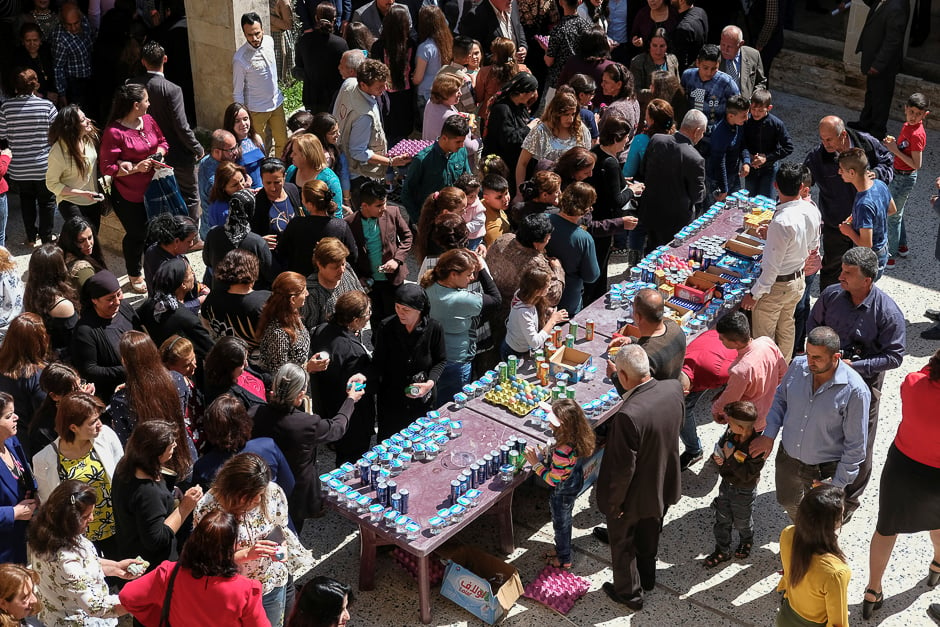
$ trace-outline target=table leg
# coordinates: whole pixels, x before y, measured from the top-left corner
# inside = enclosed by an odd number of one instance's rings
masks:
[[[427,624],[431,623],[430,590],[429,561],[430,556],[423,556],[418,558],[418,577],[420,617],[422,623]]]
[[[376,564],[377,546],[377,535],[364,526],[360,526],[360,564],[359,587],[360,591],[370,591],[374,589],[374,580]]]
[[[494,509],[498,524],[499,530],[500,547],[503,553],[508,555],[514,551],[514,536],[512,516],[512,503],[513,491],[509,490],[506,495],[499,500]]]

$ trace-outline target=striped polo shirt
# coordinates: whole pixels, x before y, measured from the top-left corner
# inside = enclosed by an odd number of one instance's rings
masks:
[[[34,95],[15,97],[0,104],[0,138],[5,138],[9,143],[9,147],[13,154],[7,175],[10,180],[44,180],[47,168],[50,146],[48,142],[48,130],[57,113],[56,107],[52,102]]]

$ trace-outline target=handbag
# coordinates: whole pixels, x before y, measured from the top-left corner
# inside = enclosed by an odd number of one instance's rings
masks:
[[[159,627],[170,627],[169,618],[169,613],[172,594],[176,576],[180,568],[180,564],[178,562],[174,567],[167,584],[167,588],[161,613]]]
[[[147,214],[148,220],[163,213],[169,213],[173,215],[189,215],[188,209],[182,196],[172,167],[166,166],[159,166],[151,180],[144,195],[144,203]]]

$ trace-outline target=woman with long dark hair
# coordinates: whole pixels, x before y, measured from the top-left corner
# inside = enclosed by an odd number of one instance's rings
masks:
[[[350,192],[350,177],[347,156],[339,149],[340,135],[340,129],[337,121],[330,113],[323,112],[315,114],[308,130],[318,137],[324,150],[328,166],[339,176],[343,194],[343,204],[351,207]],[[331,7],[330,3],[321,3]]]
[[[602,93],[611,99],[610,104],[605,108],[601,118],[601,123],[607,117],[614,115],[621,117],[629,124],[629,139],[632,140],[640,119],[640,106],[635,94],[633,75],[627,67],[619,63],[613,63],[604,69],[600,85]]]
[[[212,511],[221,510],[233,515],[238,522],[235,558],[240,574],[261,582],[263,592],[262,603],[271,626],[282,624],[288,599],[288,590],[292,585],[292,575],[301,576],[313,567],[313,559],[309,550],[304,547],[289,528],[287,500],[281,488],[271,480],[269,468],[262,458],[250,453],[242,453],[230,458],[220,470],[212,487],[198,504],[194,516],[195,525]],[[287,549],[287,559],[279,562],[274,559],[279,543]],[[281,543],[268,538],[273,532],[281,536]]]
[[[286,623],[286,627],[344,627],[350,619],[348,607],[354,598],[351,587],[327,576],[316,576],[306,583],[300,593],[290,617]]]
[[[125,230],[122,247],[131,290],[137,293],[146,293],[147,289],[142,273],[142,257],[144,253],[147,215],[144,205],[144,196],[156,168],[164,167],[162,161],[169,148],[163,133],[152,117],[147,114],[150,102],[145,88],[141,85],[132,83],[120,86],[114,96],[109,123],[102,136],[99,160],[102,174],[113,176],[113,191],[114,209]]]
[[[536,102],[538,95],[538,83],[534,76],[527,72],[520,72],[507,82],[494,99],[485,123],[483,154],[484,161],[490,155],[498,155],[508,163],[515,163],[519,159],[523,143],[531,130],[540,122],[532,117],[530,106]],[[511,190],[526,177],[516,180],[509,180]]]
[[[85,216],[96,232],[100,227],[102,200],[97,184],[99,131],[92,120],[74,103],[61,109],[49,129],[48,140],[51,145],[45,178],[47,187],[56,197],[59,212],[66,221],[72,216]]]
[[[501,37],[495,37],[490,45],[490,63],[480,69],[476,79],[474,91],[479,105],[478,114],[481,119],[485,120],[488,116],[490,101],[517,73],[530,71],[525,65],[517,62],[516,57],[516,46],[512,39]]]
[[[849,624],[847,592],[851,571],[839,546],[837,533],[842,523],[844,494],[843,489],[822,483],[805,494],[798,508],[795,524],[785,528],[780,535],[780,557],[784,572],[776,589],[785,593],[775,620],[777,627],[799,627],[812,624],[845,626]]]
[[[196,450],[183,419],[187,390],[180,388],[162,362],[157,348],[152,339],[144,333],[137,331],[127,331],[120,340],[119,348],[122,362],[127,373],[126,386],[114,393],[108,410],[114,430],[124,444],[138,425],[152,421],[165,421],[175,425],[177,432],[177,447],[172,457],[166,464],[182,479],[189,476],[196,454]]]
[[[235,545],[238,539],[239,524],[235,516],[226,512],[217,510],[206,514],[195,527],[186,542],[177,563],[166,561],[139,579],[128,583],[122,588],[119,597],[123,605],[141,625],[159,625],[165,604],[169,600],[168,623],[176,627],[201,627],[211,624],[220,624],[244,627],[266,627],[270,625],[261,602],[262,584],[238,574],[238,565],[235,560]]]
[[[387,94],[388,100],[388,110],[384,111],[382,122],[389,148],[393,146],[403,139],[409,136],[414,129],[415,115],[415,85],[411,78],[415,67],[415,42],[410,37],[411,23],[410,15],[407,6],[393,4],[384,18],[381,35],[371,46],[370,57],[382,61],[389,67],[390,77]]]
[[[54,244],[45,244],[33,252],[30,258],[23,300],[23,310],[41,316],[49,336],[51,350],[61,359],[68,358],[67,350],[78,318],[76,306],[78,302],[77,293],[71,283],[62,250]]]
[[[57,243],[64,253],[66,266],[74,289],[79,292],[87,279],[99,271],[107,269],[97,240],[97,229],[91,221],[82,215],[74,215],[65,221],[59,236]]]
[[[652,75],[654,71],[665,71],[679,78],[678,61],[676,56],[668,52],[669,40],[668,34],[664,28],[657,28],[650,37],[648,49],[644,52],[634,57],[629,65],[634,78],[635,87],[639,90],[649,89],[652,82]]]
[[[54,361],[44,368],[39,378],[40,389],[45,393],[45,398],[33,415],[33,419],[28,428],[22,431],[25,443],[28,431],[28,444],[26,448],[32,456],[57,439],[55,422],[59,401],[71,392],[83,391],[94,395],[94,384],[83,383],[79,373],[72,367],[62,362]]]
[[[266,394],[264,382],[248,370],[248,355],[246,343],[238,337],[226,336],[219,339],[207,356],[204,366],[205,392],[205,401],[208,405],[219,396],[230,392],[248,408],[266,403]]]
[[[239,147],[238,158],[236,163],[244,168],[249,178],[249,187],[256,187],[260,185],[260,163],[266,156],[263,139],[254,127],[250,112],[245,105],[236,102],[229,105],[226,109],[223,116],[223,128],[233,134]]]
[[[251,189],[253,182],[244,166],[234,162],[223,162],[217,167],[213,184],[209,194],[210,203],[206,217],[211,228],[225,224],[229,211],[229,202],[238,191]]]
[[[0,391],[0,459],[3,463],[0,467],[0,563],[5,562],[27,563],[26,540],[27,527],[40,503],[35,498],[36,484],[27,453],[18,437],[20,433],[13,397],[6,393]],[[24,424],[22,432],[25,441],[27,432]]]
[[[317,466],[318,444],[338,441],[345,433],[357,402],[366,392],[347,383],[345,400],[335,415],[329,418],[312,413],[308,393],[309,375],[304,369],[292,363],[285,363],[274,377],[269,404],[252,408],[251,413],[254,424],[252,434],[254,438],[271,438],[283,452],[296,481],[293,493],[287,496],[291,515],[297,528],[301,528],[306,518],[319,516],[323,514]]]
[[[16,404],[24,433],[28,431],[33,415],[46,397],[39,384],[40,374],[47,364],[50,353],[49,337],[41,318],[35,313],[25,313],[16,317],[11,324],[6,336],[0,346],[0,391],[11,395]]]
[[[139,553],[150,565],[148,571],[173,556],[176,550],[176,536],[202,496],[204,491],[197,485],[188,489],[174,506],[174,486],[176,477],[166,472],[177,447],[178,429],[174,424],[161,420],[153,420],[137,425],[127,443],[124,456],[116,467],[112,488],[112,504],[117,530],[117,543],[119,554]]]
[[[95,548],[83,533],[96,516],[96,492],[91,486],[72,480],[66,480],[57,486],[45,500],[35,516],[35,524],[30,526],[28,544],[33,560],[32,566],[39,575],[37,591],[43,606],[39,619],[49,625],[98,625],[104,627],[117,627],[118,617],[128,613],[120,603],[118,596],[110,593],[105,576],[134,579],[127,569],[130,565],[140,563],[134,558],[115,561],[98,556]]]
[[[431,86],[441,67],[450,64],[453,56],[453,35],[442,10],[434,5],[424,5],[419,10],[417,18],[417,38],[418,44],[415,55],[415,62],[412,80],[416,86],[417,108],[417,119],[423,119],[424,106],[430,97]]]

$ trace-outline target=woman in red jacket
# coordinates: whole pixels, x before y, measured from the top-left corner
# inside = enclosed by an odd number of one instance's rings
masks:
[[[261,603],[262,590],[261,583],[237,574],[234,551],[237,534],[237,523],[234,516],[221,510],[215,510],[205,515],[196,527],[184,547],[178,563],[165,561],[152,572],[125,585],[120,594],[121,603],[143,626],[160,625],[166,599],[169,601],[167,623],[176,627],[200,627],[211,624],[269,627],[269,623]]]

